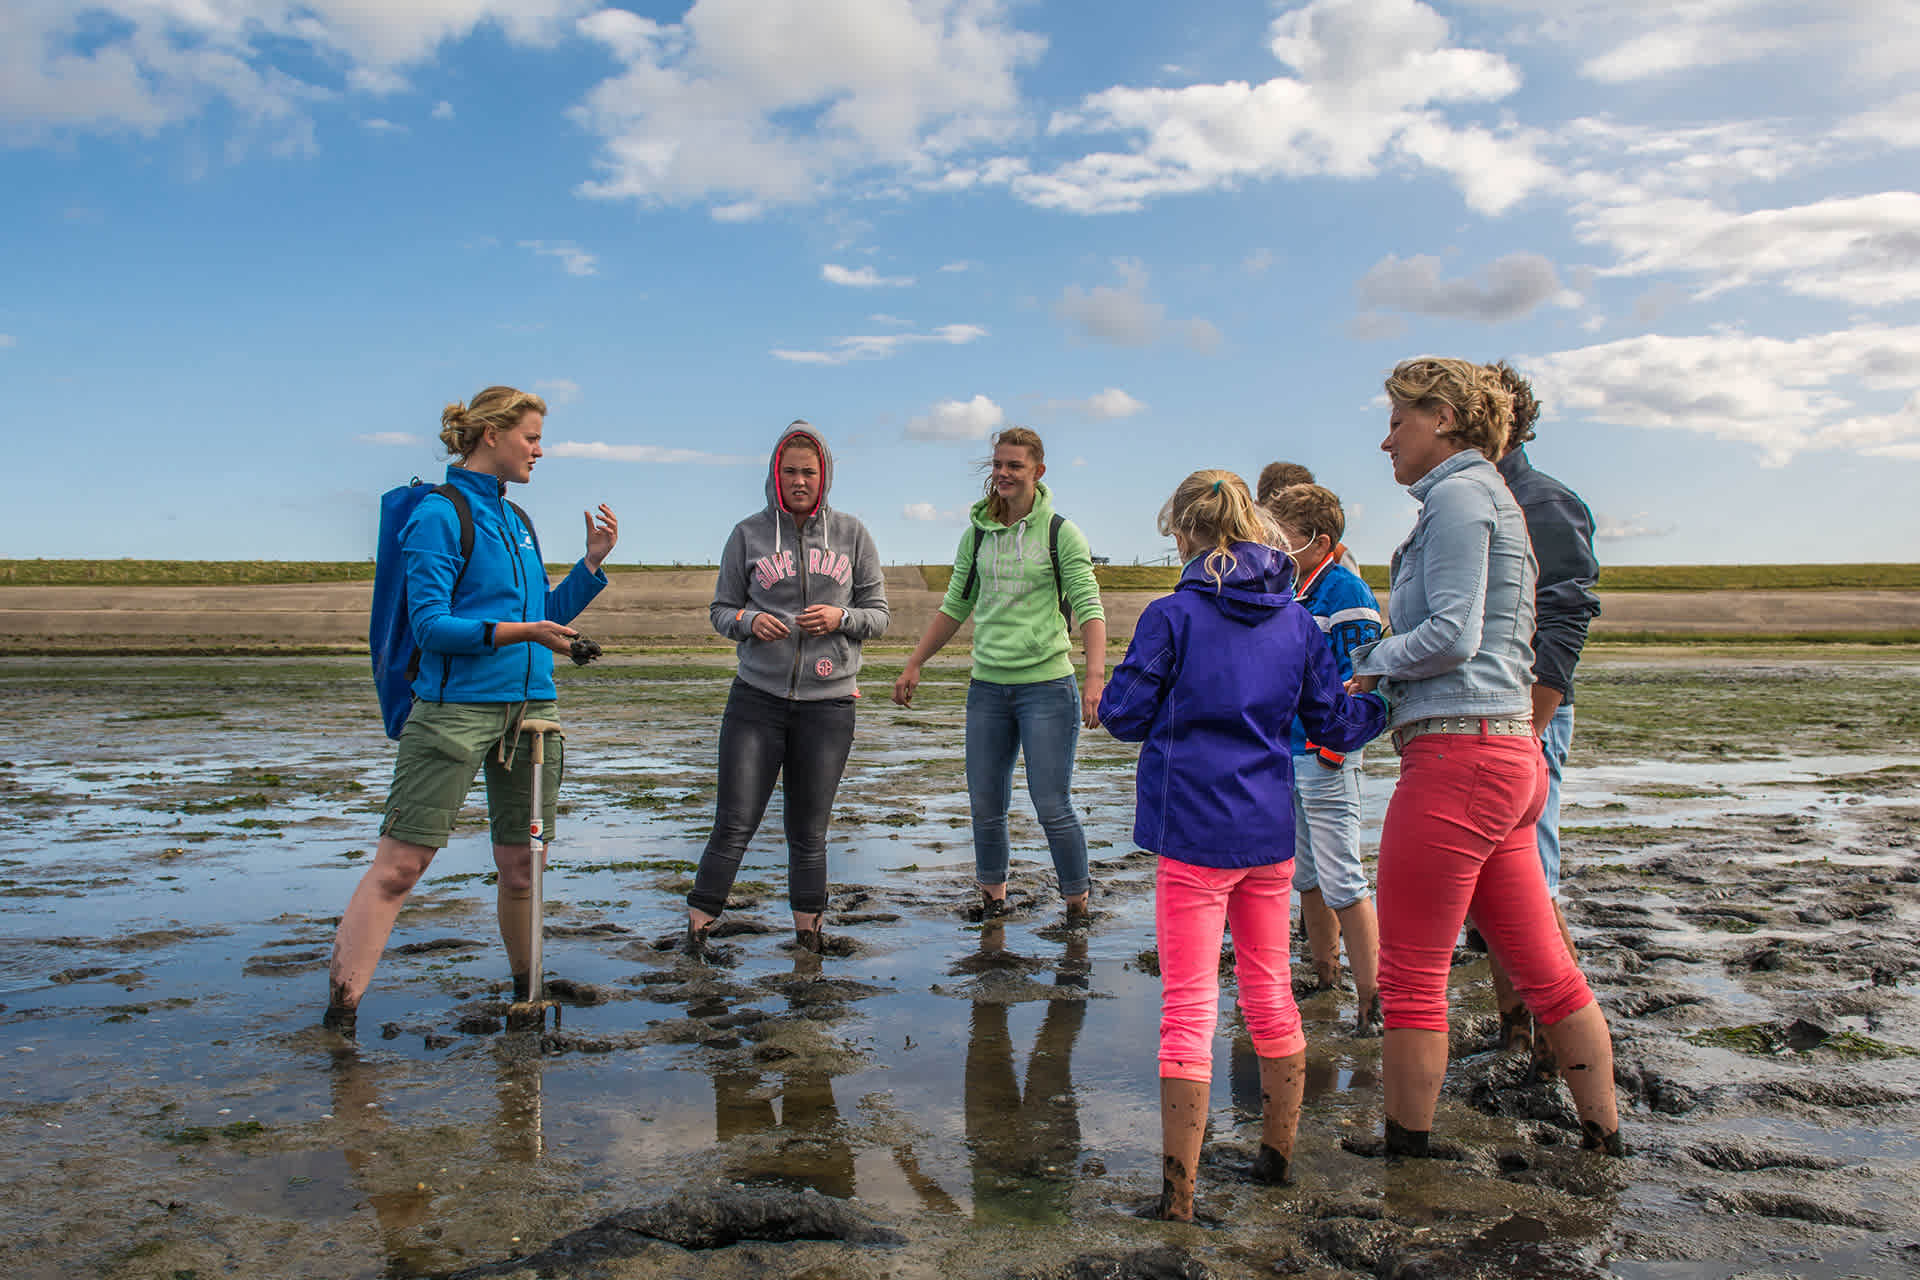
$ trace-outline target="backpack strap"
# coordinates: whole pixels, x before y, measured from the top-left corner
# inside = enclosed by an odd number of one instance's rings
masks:
[[[471,559],[475,540],[475,533],[470,504],[467,498],[456,486],[444,483],[434,487],[433,492],[446,498],[454,509],[458,522],[461,565],[449,590],[449,603],[457,592]],[[408,663],[408,677],[410,681],[418,675],[422,652],[416,647]]]
[[[972,528],[972,553],[970,558],[968,574],[963,586],[962,599],[972,599],[978,585],[978,556],[986,531],[977,525]]]
[[[1071,627],[1072,615],[1065,594],[1059,551],[1059,537],[1061,528],[1065,521],[1064,515],[1056,513],[1051,516],[1048,537],[1050,559],[1056,586],[1056,594],[1059,610]]]

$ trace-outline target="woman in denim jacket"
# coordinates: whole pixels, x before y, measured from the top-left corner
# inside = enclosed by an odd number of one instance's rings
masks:
[[[1387,1155],[1424,1156],[1448,1057],[1446,986],[1454,945],[1468,910],[1552,1043],[1575,1099],[1586,1146],[1621,1155],[1608,1026],[1558,930],[1535,847],[1535,825],[1546,796],[1545,766],[1532,728],[1530,694],[1536,570],[1523,514],[1490,459],[1500,457],[1512,420],[1512,398],[1490,371],[1466,361],[1424,358],[1401,363],[1385,383],[1392,412],[1383,450],[1421,508],[1413,530],[1392,557],[1388,637],[1355,653],[1353,691],[1379,688],[1391,701],[1390,727],[1402,770],[1383,825],[1378,870]]]

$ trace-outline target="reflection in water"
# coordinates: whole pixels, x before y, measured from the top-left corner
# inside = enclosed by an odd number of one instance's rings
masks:
[[[831,1072],[799,1061],[792,1067],[777,1072],[778,1092],[767,1089],[767,1073],[750,1070],[719,1071],[714,1074],[716,1141],[723,1144],[734,1139],[769,1133],[777,1140],[766,1153],[755,1156],[751,1169],[741,1171],[739,1180],[748,1184],[808,1188],[842,1199],[855,1195],[855,1159],[833,1092]],[[819,976],[820,957],[804,953],[795,959],[795,976]],[[804,1015],[805,1005],[795,998],[789,1005]]]
[[[1306,1058],[1303,1103],[1309,1105],[1319,1100],[1343,1094],[1365,1093],[1377,1087],[1379,1081],[1374,1071],[1366,1066],[1349,1067],[1340,1065],[1336,1058],[1327,1056],[1324,1046],[1310,1036]],[[1243,1120],[1259,1120],[1263,1114],[1258,1057],[1243,1024],[1236,1015],[1231,1045],[1230,1074],[1231,1097],[1236,1116]]]
[[[333,1116],[352,1131],[341,1153],[376,1220],[390,1277],[411,1277],[427,1273],[445,1259],[439,1248],[419,1240],[419,1230],[430,1216],[436,1192],[408,1171],[414,1144],[405,1129],[390,1122],[380,1086],[380,1069],[360,1056],[357,1046],[334,1051],[331,1057],[330,1090]],[[545,1153],[542,1096],[543,1053],[537,1032],[502,1035],[494,1047],[497,1066],[497,1110],[489,1141],[500,1161],[515,1166],[535,1166]],[[397,1064],[395,1070],[405,1073],[407,1064]]]
[[[1071,1056],[1085,1016],[1084,997],[1049,998],[1029,1059],[1024,1091],[1015,1073],[1008,1003],[977,1001],[973,1004],[965,1072],[965,1127],[971,1153],[974,1213],[977,1221],[1056,1223],[1067,1221],[1068,1201],[1081,1151],[1078,1104],[1071,1077]],[[1084,932],[1071,933],[1055,977],[1057,986],[1088,986],[1087,940]],[[1019,960],[1005,951],[1004,927],[993,922],[982,928],[980,961],[990,967]]]

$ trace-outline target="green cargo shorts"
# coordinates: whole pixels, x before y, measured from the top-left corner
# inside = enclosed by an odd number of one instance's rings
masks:
[[[525,845],[530,842],[532,737],[522,733],[509,770],[501,761],[496,747],[523,704],[463,704],[417,701],[403,729],[380,833],[406,842],[437,849],[445,846],[477,772],[484,765],[492,841],[499,845]],[[551,734],[545,748],[542,784],[544,839],[554,838],[556,802],[563,771],[564,736]],[[522,719],[555,719],[556,705],[552,700],[525,703]]]

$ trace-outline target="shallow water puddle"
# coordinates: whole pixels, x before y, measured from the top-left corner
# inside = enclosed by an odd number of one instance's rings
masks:
[[[1004,1273],[1009,1238],[1033,1255],[1143,1241],[1126,1210],[1158,1189],[1151,860],[1133,853],[1130,751],[1088,734],[1075,789],[1094,854],[1101,916],[1089,931],[1062,930],[1040,833],[1016,784],[1016,914],[1002,926],[965,923],[971,855],[959,743],[964,685],[928,681],[911,716],[867,698],[833,840],[834,932],[848,951],[816,963],[788,946],[778,795],[743,868],[718,965],[691,965],[670,948],[711,814],[712,754],[727,673],[708,663],[663,680],[677,658],[568,673],[568,784],[549,876],[548,974],[576,984],[542,1036],[499,1029],[503,982],[478,788],[457,835],[403,913],[351,1044],[316,1027],[333,924],[372,850],[392,750],[378,735],[359,663],[121,660],[77,674],[0,661],[0,682],[47,709],[42,732],[0,768],[0,795],[31,803],[33,820],[0,830],[0,886],[10,915],[0,946],[0,1129],[22,1178],[3,1200],[16,1229],[0,1256],[14,1274],[168,1275],[222,1264],[279,1274],[289,1258],[326,1258],[328,1275],[415,1275],[513,1256],[621,1207],[689,1185],[805,1186],[882,1212],[982,1276]],[[1467,1163],[1388,1167],[1341,1149],[1379,1128],[1379,1041],[1349,1039],[1350,991],[1303,1000],[1310,1049],[1299,1190],[1277,1196],[1239,1183],[1233,1160],[1258,1134],[1258,1065],[1231,1012],[1221,1018],[1202,1191],[1239,1225],[1195,1240],[1219,1274],[1260,1274],[1284,1256],[1357,1263],[1367,1231],[1459,1230],[1521,1211],[1558,1241],[1619,1243],[1615,1275],[1670,1275],[1659,1249],[1780,1264],[1792,1235],[1687,1196],[1741,1180],[1676,1155],[1701,1133],[1837,1155],[1874,1169],[1843,1202],[1905,1224],[1881,1190],[1920,1165],[1897,1108],[1752,1100],[1777,1080],[1840,1078],[1892,1090],[1911,1066],[1803,1054],[1756,1060],[1680,1040],[1695,1029],[1818,1015],[1827,1027],[1912,1045],[1913,900],[1888,873],[1913,861],[1911,754],[1826,752],[1790,760],[1662,761],[1606,748],[1639,714],[1598,680],[1580,705],[1599,745],[1570,769],[1569,908],[1604,1002],[1642,1011],[1614,1018],[1634,1139],[1650,1151],[1603,1185],[1555,1125],[1551,1095],[1525,1102],[1535,1118],[1480,1114],[1472,1099],[1497,1055],[1468,1053],[1488,1021],[1484,963],[1462,961],[1452,974],[1460,1051],[1439,1126],[1469,1148]],[[1376,746],[1362,781],[1372,848],[1396,771],[1392,752]],[[1886,1237],[1827,1225],[1829,1257],[1885,1261]],[[1660,677],[1635,668],[1628,689],[1644,698]],[[1819,903],[1833,924],[1794,915]]]

